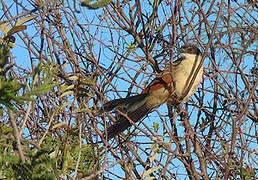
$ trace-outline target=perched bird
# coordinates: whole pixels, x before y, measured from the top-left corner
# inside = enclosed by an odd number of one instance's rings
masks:
[[[163,104],[169,101],[176,105],[178,101],[182,103],[188,100],[188,98],[192,96],[196,90],[201,80],[203,73],[203,64],[200,65],[202,59],[202,55],[200,51],[196,46],[192,45],[184,45],[180,50],[182,57],[172,63],[172,66],[165,70],[153,80],[141,94],[129,97],[118,99],[113,100],[108,102],[103,105],[103,110],[106,111],[117,110],[116,122],[112,125],[107,128],[107,139],[111,139],[131,126],[129,118],[136,123],[149,113],[154,109]],[[199,65],[202,68],[198,68]],[[195,72],[198,70],[200,72]]]

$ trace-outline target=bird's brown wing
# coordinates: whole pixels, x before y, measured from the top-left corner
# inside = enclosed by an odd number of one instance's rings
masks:
[[[164,87],[167,88],[169,85],[170,87],[172,82],[173,84],[173,79],[172,74],[168,71],[163,73],[161,73],[163,74],[158,77],[157,77],[150,83],[146,89],[144,89],[143,93],[149,93],[156,90]]]

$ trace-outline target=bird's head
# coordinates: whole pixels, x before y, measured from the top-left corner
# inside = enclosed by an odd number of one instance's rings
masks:
[[[201,55],[201,52],[196,46],[192,45],[184,45],[183,47],[182,45],[180,52],[183,53],[192,54],[195,55],[193,54],[200,55]]]

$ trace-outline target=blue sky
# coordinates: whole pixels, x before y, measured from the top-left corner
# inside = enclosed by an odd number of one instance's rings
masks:
[[[125,56],[129,53],[128,60],[124,61],[124,65],[125,69],[121,69],[117,74],[118,77],[113,80],[114,87],[110,86],[106,86],[105,90],[107,91],[105,95],[106,99],[109,100],[120,97],[125,97],[128,93],[129,83],[137,73],[144,66],[144,73],[140,74],[131,90],[131,92],[136,94],[141,93],[141,87],[144,87],[154,76],[151,66],[147,66],[143,52],[139,48],[134,51],[129,52],[127,47],[134,42],[131,36],[124,32],[120,31],[112,30],[112,34],[106,26],[111,22],[107,21],[103,21],[98,18],[99,14],[102,14],[102,9],[96,10],[88,10],[82,7],[81,14],[76,14],[81,24],[83,24],[87,27],[89,32],[84,32],[90,40],[90,33],[96,33],[96,36],[92,40],[94,43],[93,53],[99,60],[101,65],[108,69],[117,68],[122,58],[111,51],[117,48],[119,53]],[[221,43],[215,42],[212,42],[217,46],[216,53],[217,65],[221,71],[225,71],[224,73],[229,82],[233,82],[240,77],[225,72],[229,70],[234,71],[234,67],[230,67],[230,59],[221,46],[222,43],[226,45],[229,40],[228,36],[224,35]],[[12,51],[15,63],[23,68],[31,70],[31,67],[29,54],[22,40],[16,35],[17,45]],[[189,36],[183,38],[186,42],[197,43],[196,39],[188,25],[186,18],[182,18],[181,24],[185,27],[185,33],[178,30],[179,38],[186,34]],[[162,134],[163,129],[162,128],[161,121],[157,112],[152,112],[143,122],[151,128],[154,121],[160,124],[159,134]],[[255,62],[254,58],[248,54],[242,58],[244,59],[239,67],[244,68],[243,73],[249,73]],[[176,158],[172,161],[175,165],[171,165],[171,169],[175,168],[179,178],[184,180],[186,172],[182,164]],[[237,9],[238,5],[232,1],[231,6],[235,8],[239,13],[246,16],[247,25],[256,23],[253,18],[256,14],[253,13],[249,14],[245,11],[241,9]],[[34,37],[35,43],[39,45],[40,35],[36,33],[36,28],[29,22],[27,22],[28,27],[25,33]],[[165,17],[163,20],[164,11],[168,14],[165,14],[169,17],[171,13],[171,7],[163,5],[159,10],[158,15],[160,18],[160,24],[165,23]],[[198,108],[189,105],[189,112],[193,112],[190,119],[192,124],[195,124]],[[204,87],[212,90],[213,82],[208,75],[204,75]],[[187,15],[189,15],[198,7],[187,1],[185,4],[185,6]],[[212,103],[213,94],[206,91],[204,93],[204,104]],[[161,34],[169,41],[168,35],[171,34],[171,26],[167,26]],[[205,60],[205,66],[207,74],[211,71],[211,60],[207,57]],[[144,13],[149,15],[151,10],[148,3],[143,3],[142,7]],[[157,109],[163,116],[167,115],[167,109],[166,105],[163,105]],[[205,49],[207,41],[209,40],[204,32],[204,33],[200,38]],[[235,27],[240,23],[237,14],[231,20]],[[24,11],[12,6],[11,10],[14,14],[18,14]],[[139,142],[150,141],[150,139],[136,137],[135,142]],[[102,75],[98,80],[98,85],[107,82],[105,78]],[[245,86],[240,79],[238,83],[238,88],[244,90]],[[164,59],[158,59],[159,63],[165,64],[169,61],[168,57]],[[178,40],[174,51],[177,52],[177,48],[185,44]],[[153,56],[160,51],[162,45],[157,45],[157,48],[153,52]],[[31,5],[27,5],[27,1],[22,1],[27,9],[32,9]],[[227,126],[226,130],[231,131],[230,127],[225,123],[218,121],[223,126]],[[184,136],[184,127],[178,126],[183,130],[178,132],[180,136]],[[223,85],[227,86],[222,78],[219,76],[219,83]],[[209,21],[211,22],[215,20],[217,16],[214,15],[209,17]],[[191,23],[196,24],[199,17],[195,17]],[[225,24],[225,19],[221,18],[219,25]],[[142,153],[141,156],[145,162],[147,155]],[[145,150],[150,144],[140,145]],[[110,169],[116,172],[119,165],[118,165]],[[228,13],[227,9],[223,9],[225,16],[225,18]],[[168,117],[161,118],[168,124]],[[122,32],[124,35],[119,37],[116,33]],[[71,38],[73,34],[68,33],[66,37]],[[250,126],[250,122],[246,122],[245,127]],[[177,58],[178,54],[174,53],[173,58]],[[218,29],[221,33],[227,29]],[[119,94],[116,93],[113,88],[116,88],[119,92]],[[70,42],[72,48],[75,48],[71,40]],[[251,49],[257,48],[257,43],[253,43],[255,47]],[[71,67],[68,66],[67,71],[71,71]],[[237,49],[238,45],[237,43],[233,47]],[[240,38],[237,35],[231,38]],[[236,87],[232,87],[232,91],[236,89]],[[191,100],[196,101],[195,96]],[[182,122],[176,121],[177,125]],[[37,59],[33,60],[37,64]],[[253,142],[251,146],[256,146]],[[242,0],[237,2],[241,4]],[[74,1],[70,1],[71,5]],[[202,47],[201,51],[205,51]],[[65,25],[68,22],[64,21]],[[215,1],[219,3],[222,1]],[[11,2],[5,2],[11,4]],[[213,9],[214,11],[219,9]],[[115,24],[113,27],[117,27]],[[97,41],[99,40],[104,42]]]

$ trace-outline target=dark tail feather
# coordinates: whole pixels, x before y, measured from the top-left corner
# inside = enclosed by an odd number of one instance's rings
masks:
[[[146,105],[146,103],[143,103],[141,106],[135,109],[132,110],[134,111],[130,111],[126,112],[127,117],[121,115],[117,115],[116,119],[118,120],[112,125],[107,128],[107,139],[110,139],[114,137],[119,134],[125,130],[129,127],[131,126],[131,124],[129,120],[128,121],[127,116],[129,118],[134,122],[136,123],[137,122],[140,120],[151,111],[151,108],[148,108]],[[137,102],[135,102],[134,106],[137,106]],[[133,106],[133,104],[130,103],[130,106]]]
[[[119,99],[115,99],[104,104],[102,108],[104,109],[102,110],[107,112],[110,111],[119,106],[129,106],[129,107],[133,105],[137,102],[144,100],[144,98],[148,95],[146,94],[140,94],[138,95],[137,95],[129,97]]]

